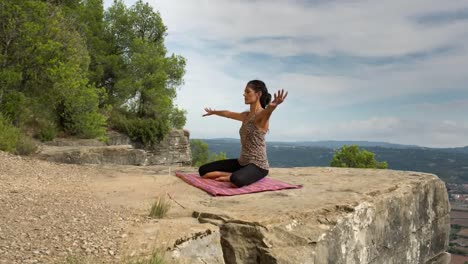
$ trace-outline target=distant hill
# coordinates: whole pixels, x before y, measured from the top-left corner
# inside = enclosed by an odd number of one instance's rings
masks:
[[[453,152],[468,153],[468,146],[464,146],[466,147],[452,148],[439,148],[439,150],[445,150],[443,151]]]
[[[379,147],[403,149],[412,148],[424,148],[424,147],[413,145],[406,145],[389,143],[385,142],[363,141],[336,141],[331,140],[327,141],[292,141],[290,142],[272,141],[267,142],[270,144],[274,144],[284,146],[302,146],[321,147],[330,148],[334,149],[339,148],[344,145],[351,145],[355,144],[364,147]],[[215,143],[234,143],[234,142],[238,143],[240,139],[230,138],[218,138],[214,139],[202,139],[207,142],[209,141]]]
[[[382,142],[358,141],[316,141],[314,142],[267,142],[267,153],[270,165],[273,167],[293,167],[316,166],[329,166],[335,150],[340,148],[344,144],[349,145],[356,144],[376,154],[376,159],[380,161],[387,161],[389,165],[389,169],[426,172],[438,175],[442,180],[452,183],[468,183],[468,147],[452,148],[432,148],[416,146],[394,144]],[[201,139],[209,145],[210,152],[226,152],[228,158],[238,158],[240,151],[240,144],[239,139],[227,138],[220,139]]]

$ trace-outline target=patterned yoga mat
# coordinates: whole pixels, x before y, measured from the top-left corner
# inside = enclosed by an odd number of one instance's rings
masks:
[[[205,179],[200,177],[198,173],[190,173],[177,171],[175,172],[176,176],[180,178],[189,184],[201,189],[205,191],[214,196],[228,196],[252,193],[267,191],[272,191],[286,189],[293,189],[302,188],[302,185],[296,185],[290,184],[277,180],[266,177],[250,185],[246,186],[240,188],[232,186],[230,182],[220,182],[215,180],[209,179]]]

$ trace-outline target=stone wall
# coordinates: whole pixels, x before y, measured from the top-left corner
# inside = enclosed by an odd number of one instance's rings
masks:
[[[39,152],[38,157],[46,160],[63,163],[80,164],[108,164],[131,165],[174,165],[178,166],[182,165],[189,166],[192,160],[188,131],[184,130],[172,130],[159,144],[151,148],[143,149],[141,145],[132,141],[128,136],[114,131],[109,132],[107,144],[94,139],[57,139],[44,145]]]

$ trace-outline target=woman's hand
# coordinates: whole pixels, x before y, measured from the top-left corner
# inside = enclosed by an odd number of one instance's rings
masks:
[[[204,109],[206,112],[207,113],[203,115],[203,117],[215,114],[215,110],[214,110],[210,108],[206,108]]]
[[[274,94],[274,100],[268,104],[271,106],[275,107],[282,103],[286,98],[288,94],[288,92],[284,93],[284,89],[281,90]]]

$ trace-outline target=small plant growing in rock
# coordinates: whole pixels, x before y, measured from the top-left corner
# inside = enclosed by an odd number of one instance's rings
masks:
[[[130,262],[127,263],[129,264],[167,264],[167,263],[164,258],[159,252],[156,251],[152,253],[152,255],[148,258],[135,260]]]
[[[126,257],[122,263],[129,264],[183,264],[178,261],[174,260],[168,260],[168,259],[165,254],[165,250],[159,247],[156,247],[152,249],[151,254],[150,256],[142,256]]]
[[[160,219],[164,217],[169,210],[170,208],[170,202],[166,200],[165,196],[160,196],[153,204],[151,208],[149,216],[153,218],[158,218]]]
[[[96,261],[92,259],[85,257],[81,255],[68,255],[63,263],[64,264],[91,264],[96,263]]]

